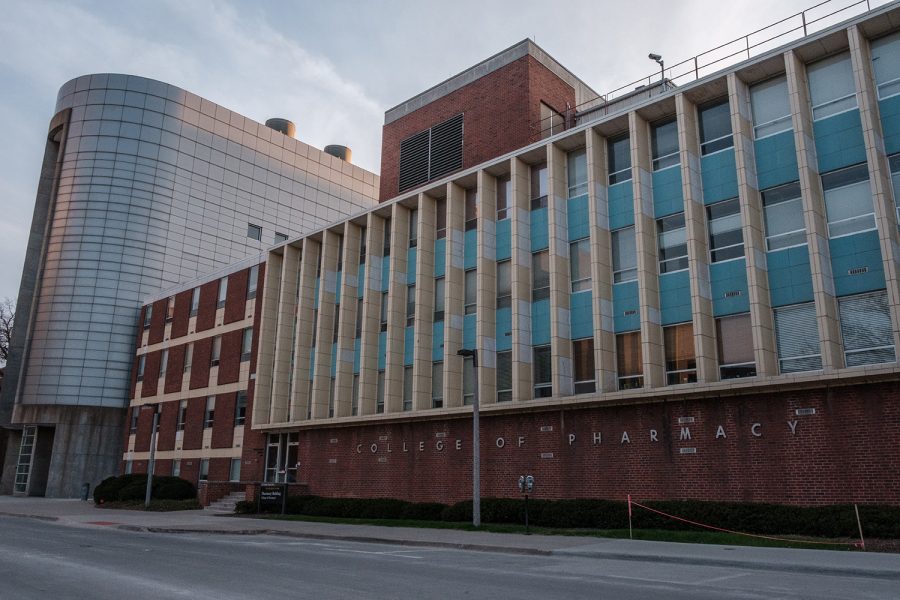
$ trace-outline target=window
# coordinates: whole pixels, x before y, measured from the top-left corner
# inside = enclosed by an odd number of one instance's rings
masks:
[[[221,350],[221,336],[214,336],[212,342],[211,357],[211,361],[210,365],[215,366],[219,365]]]
[[[868,364],[895,362],[895,351],[887,292],[883,290],[872,293],[841,298],[838,301],[846,367],[850,367]]]
[[[418,216],[418,209],[411,209],[409,216],[409,247],[412,248],[417,246]]]
[[[367,231],[364,227],[360,231],[360,242],[358,264],[362,265],[366,263],[366,256],[367,252],[366,247],[367,235]]]
[[[477,272],[474,268],[469,270],[465,271],[464,288],[464,314],[468,315],[476,313],[477,305]]]
[[[130,429],[130,434],[136,434],[139,420],[140,407],[136,406],[133,407],[131,412]]]
[[[512,401],[512,351],[504,351],[496,353],[496,375],[497,397],[498,402]]]
[[[335,399],[335,384],[336,378],[331,376],[329,385],[328,408],[328,418],[334,417]]]
[[[533,366],[534,398],[546,398],[552,396],[552,373],[551,346],[546,345],[533,347]]]
[[[475,370],[473,357],[464,357],[463,362],[463,405],[472,405],[474,401],[475,387]]]
[[[207,481],[208,477],[209,465],[209,458],[205,458],[200,460],[199,471],[199,481]]]
[[[206,400],[205,410],[204,417],[204,428],[209,428],[213,427],[214,421],[215,404],[216,396],[208,396]]]
[[[508,213],[512,199],[511,179],[510,175],[506,175],[497,179],[497,213],[496,218],[498,222],[504,220],[510,217]]]
[[[755,376],[756,372],[750,316],[748,313],[716,319],[717,346],[721,379],[728,379]]]
[[[730,107],[727,97],[724,101],[699,108],[699,122],[701,154],[706,155],[733,147],[733,142]]]
[[[710,259],[712,263],[743,257],[744,252],[739,199],[735,198],[707,206],[707,212],[709,235]]]
[[[637,276],[636,247],[634,226],[624,228],[611,232],[612,255],[614,283],[621,283],[636,280]]]
[[[465,230],[468,231],[477,229],[478,199],[477,189],[467,189],[465,192]]]
[[[177,416],[177,420],[176,431],[183,431],[185,427],[185,423],[188,400],[180,400],[179,407]]]
[[[761,191],[762,196],[767,250],[770,251],[802,245],[807,243],[801,194],[799,182],[795,182]]]
[[[856,93],[853,73],[849,51],[817,62],[807,66],[807,74],[809,85],[810,98],[812,106],[813,120],[819,120],[857,107]]]
[[[447,213],[446,200],[442,199],[436,200],[436,239],[442,239],[446,237],[446,227]]]
[[[620,137],[608,140],[608,159],[609,185],[613,185],[619,183],[632,180],[630,141],[628,133]]]
[[[750,97],[755,139],[759,139],[792,129],[791,111],[785,74],[750,87]]]
[[[172,477],[180,477],[181,469],[181,459],[174,459],[172,463]]]
[[[184,373],[188,373],[191,369],[194,344],[188,343],[185,348],[183,368]]]
[[[169,297],[167,303],[167,307],[166,322],[170,322],[174,319],[175,301],[175,296]]]
[[[589,239],[583,239],[570,244],[570,268],[571,286],[572,292],[586,291],[591,289],[591,251]]]
[[[337,272],[342,272],[343,268],[343,252],[344,248],[343,241],[343,236],[339,236],[337,243],[337,253],[336,268]],[[336,293],[339,297],[340,293],[340,290],[336,288]]]
[[[154,305],[150,304],[145,307],[145,309],[143,326],[145,329],[149,328],[152,320],[152,309]]]
[[[582,149],[568,153],[567,162],[568,196],[570,198],[586,194],[588,190],[588,180],[586,156],[586,151]]]
[[[332,342],[337,344],[339,332],[340,318],[340,304],[336,304],[334,308],[334,313],[332,319]]]
[[[159,376],[161,378],[165,377],[167,369],[168,364],[169,350],[164,348],[161,352]]]
[[[199,308],[200,293],[200,289],[201,288],[197,287],[192,289],[192,294],[190,316],[194,316],[197,315]]]
[[[665,327],[663,331],[667,385],[674,385],[695,382],[697,381],[693,331],[692,322]]]
[[[879,99],[884,99],[900,92],[900,34],[897,33],[872,41],[870,45],[875,78],[877,85]]]
[[[774,319],[780,373],[786,373],[818,370],[822,368],[819,337],[814,302],[789,306],[774,308]]]
[[[229,477],[229,481],[234,482],[238,482],[240,479],[241,458],[232,458],[230,465]]]
[[[383,257],[389,257],[391,253],[391,220],[386,219],[384,223],[383,253]],[[319,264],[319,270],[321,270],[321,261]]]
[[[889,157],[889,163],[891,174],[892,187],[894,194],[895,207],[897,215],[897,221],[900,225],[900,154],[895,154]]]
[[[511,260],[506,260],[497,263],[496,271],[497,279],[497,292],[496,309],[511,308]]]
[[[385,371],[378,371],[376,397],[376,413],[384,413],[385,383]]]
[[[317,342],[318,330],[319,323],[318,318],[318,309],[313,309],[312,328],[312,334],[311,347],[315,347]]]
[[[257,241],[261,241],[262,228],[259,226],[248,222],[247,233],[247,237]]]
[[[550,290],[549,255],[549,251],[543,251],[532,254],[532,302],[549,298]]]
[[[636,389],[643,387],[643,371],[641,341],[640,331],[616,335],[618,390]]]
[[[125,466],[125,474],[131,474],[133,470],[133,461],[131,460],[127,460]],[[17,489],[16,491],[24,491],[24,489],[20,490]]]
[[[679,148],[677,124],[676,119],[650,127],[651,129],[652,169],[656,171],[680,164]]]
[[[404,366],[403,379],[403,411],[411,411],[413,407],[413,365]]]
[[[415,285],[407,285],[406,304],[406,326],[413,326],[415,319]]]
[[[361,335],[363,319],[363,298],[358,298],[357,302],[355,320],[355,338],[360,339]]]
[[[684,212],[658,219],[657,224],[659,255],[659,273],[664,274],[688,269],[688,258]]]
[[[384,291],[381,295],[380,320],[380,331],[383,332],[387,331],[388,309],[388,292]]]
[[[530,171],[530,193],[531,203],[530,201],[531,210],[547,207],[548,183],[547,163],[542,163],[538,165],[531,166]]]
[[[225,306],[226,299],[227,295],[228,281],[228,277],[224,277],[219,280],[218,293],[217,308],[221,308]]]
[[[828,225],[829,239],[871,230],[876,228],[871,190],[868,179],[868,169],[866,163],[828,173],[822,175],[822,181]]]
[[[445,304],[445,278],[441,277],[434,280],[434,311],[433,322],[439,322],[444,320]]]
[[[141,382],[143,379],[145,370],[146,362],[146,355],[141,355],[138,360],[137,378],[137,382]]]
[[[431,388],[432,408],[442,408],[443,404],[443,362],[433,362],[432,367],[432,384]]]
[[[259,273],[259,265],[255,265],[250,268],[248,278],[248,282],[247,299],[252,299],[256,297]]]
[[[249,361],[251,357],[253,333],[253,327],[247,327],[242,331],[241,354],[241,362]]]
[[[593,338],[587,338],[573,341],[574,390],[574,394],[592,393],[596,391],[595,377],[594,346],[594,342]]]
[[[351,416],[357,416],[359,411],[359,374],[354,374],[352,381],[351,406]]]

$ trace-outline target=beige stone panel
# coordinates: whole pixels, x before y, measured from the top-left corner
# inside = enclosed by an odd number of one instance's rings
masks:
[[[480,404],[494,404],[497,398],[496,383],[496,304],[497,288],[496,269],[496,219],[497,187],[496,178],[484,171],[478,171],[478,182],[477,271],[476,347],[478,352],[478,391]]]
[[[289,421],[289,399],[292,371],[292,353],[296,342],[293,329],[297,306],[297,290],[299,272],[300,250],[292,245],[285,245],[283,249],[282,269],[280,274],[272,274],[281,278],[277,323],[273,377],[272,403],[270,412],[272,424]]]
[[[573,392],[573,373],[571,327],[571,283],[567,217],[568,180],[567,175],[567,153],[554,144],[549,144],[547,148],[548,162],[548,218],[550,289],[551,377],[553,396],[570,396]]]
[[[262,290],[262,305],[260,320],[260,332],[257,355],[257,372],[252,419],[254,424],[267,424],[271,422],[270,414],[273,384],[273,370],[275,358],[275,341],[277,329],[280,276],[268,276],[265,280]],[[282,256],[271,251],[267,257],[266,272],[280,274],[282,267]]]
[[[530,170],[529,165],[517,158],[511,160],[511,186],[512,196],[509,213],[511,220],[511,276],[512,352],[512,397],[514,402],[533,400],[533,362],[532,339],[531,298],[531,268],[532,256],[530,242],[531,238],[530,229],[531,216],[530,205]]]
[[[291,398],[290,421],[302,421],[307,419],[311,411],[310,382],[313,375],[310,371],[310,361],[312,354],[312,345],[316,323],[315,318],[316,280],[321,251],[321,245],[318,241],[305,237],[300,259],[297,318],[294,365],[291,388]]]
[[[817,320],[821,344],[823,371],[828,372],[844,366],[837,305],[830,256],[823,189],[818,171],[811,110],[805,65],[793,51],[788,51],[784,56],[797,155],[799,177],[810,258],[810,263]]]
[[[338,338],[336,352],[336,369],[334,403],[334,417],[351,417],[351,409],[353,389],[353,368],[355,352],[355,335],[358,299],[358,275],[360,266],[359,261],[362,231],[361,227],[348,221],[344,224],[342,263],[342,270],[339,311]]]
[[[369,213],[366,231],[366,262],[364,282],[363,317],[361,337],[359,391],[359,415],[374,415],[376,411],[378,368],[378,350],[382,293],[381,289],[382,275],[382,257],[386,222],[382,217]]]
[[[403,382],[406,315],[408,251],[409,245],[409,226],[410,210],[396,202],[392,207],[390,243],[390,270],[385,371],[385,413],[400,412],[403,408]]]
[[[434,290],[436,220],[437,200],[422,193],[418,198],[417,250],[416,267],[416,307],[414,327],[415,345],[413,356],[413,410],[431,409],[433,330],[435,299]]]
[[[465,189],[454,183],[447,183],[447,211],[445,289],[444,352],[444,366],[443,399],[444,407],[455,407],[463,405],[463,359],[456,354],[462,348],[464,320],[464,231],[465,209]]]
[[[326,229],[323,234],[321,267],[320,272],[318,312],[316,327],[315,359],[313,377],[313,392],[311,402],[311,419],[329,418],[331,382],[331,373],[334,321],[337,316],[336,305],[336,289],[337,269],[342,235]]]

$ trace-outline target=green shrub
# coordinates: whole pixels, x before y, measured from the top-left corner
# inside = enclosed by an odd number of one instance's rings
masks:
[[[94,491],[94,497],[95,503],[100,504],[119,501],[144,500],[146,492],[146,474],[129,474],[108,478],[99,484]],[[187,500],[196,498],[196,489],[190,482],[176,477],[154,475],[151,498],[163,500]]]
[[[163,477],[158,484],[155,476],[152,494],[154,498],[162,500],[186,500],[196,498],[197,494],[196,489],[192,483],[186,480],[176,477]]]
[[[244,501],[239,501],[235,503],[235,514],[256,514],[256,502],[248,501]]]
[[[94,490],[94,501],[98,504],[118,500],[119,491],[124,487],[136,481],[146,480],[146,474],[128,474],[124,475],[109,477],[96,486]]]

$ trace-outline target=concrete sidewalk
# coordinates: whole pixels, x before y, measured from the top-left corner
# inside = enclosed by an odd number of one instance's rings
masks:
[[[92,502],[69,500],[0,496],[0,515],[46,519],[71,527],[113,527],[126,530],[162,533],[199,533],[241,535],[265,534],[310,538],[530,554],[584,557],[609,560],[630,560],[730,567],[746,569],[884,578],[900,581],[900,554],[764,548],[624,540],[590,537],[530,535],[452,530],[305,522],[216,515],[207,511],[150,512],[96,508]]]

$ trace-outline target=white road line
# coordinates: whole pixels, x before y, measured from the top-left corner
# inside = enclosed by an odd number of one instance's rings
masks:
[[[733,579],[744,577],[751,575],[752,574],[745,572],[741,572],[743,573],[738,573],[716,577],[714,578],[701,580],[695,583],[702,585]]]

